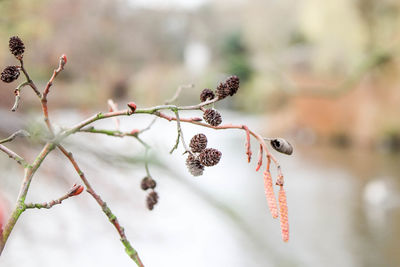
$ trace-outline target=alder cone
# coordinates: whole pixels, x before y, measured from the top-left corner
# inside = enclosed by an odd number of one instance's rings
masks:
[[[203,165],[208,167],[213,166],[219,163],[222,153],[216,149],[212,148],[207,148],[201,152],[199,156],[200,162]]]
[[[225,82],[223,82],[218,85],[216,89],[216,93],[218,97],[218,99],[223,99],[230,95],[230,90],[228,86]]]
[[[220,114],[217,110],[213,109],[206,109],[203,115],[204,120],[209,124],[213,126],[217,126],[221,124],[222,122],[222,118]]]
[[[144,177],[141,182],[141,188],[142,190],[153,189],[156,187],[156,181],[154,180],[150,177]]]
[[[214,99],[215,95],[213,91],[209,89],[207,89],[207,88],[203,90],[200,95],[200,101],[202,102],[206,102],[204,101],[209,100]]]
[[[10,83],[19,78],[20,73],[19,69],[15,66],[9,66],[5,68],[1,74],[1,80],[6,83]]]
[[[9,48],[12,54],[16,57],[20,57],[23,55],[25,48],[24,44],[21,39],[17,36],[14,36],[10,38],[9,43]]]
[[[228,77],[226,81],[227,86],[229,89],[229,95],[232,96],[238,91],[239,87],[240,81],[238,77],[239,76],[234,75],[229,77]]]
[[[206,148],[207,144],[207,138],[204,134],[200,133],[192,137],[191,141],[190,142],[190,147],[193,153],[198,153],[202,151]]]
[[[158,202],[159,197],[157,193],[157,192],[154,191],[150,193],[149,194],[147,197],[146,201],[147,207],[149,210],[153,210],[155,204],[156,205]]]
[[[200,176],[203,174],[204,168],[199,159],[195,156],[191,154],[190,154],[186,160],[186,164],[189,171],[193,176]]]

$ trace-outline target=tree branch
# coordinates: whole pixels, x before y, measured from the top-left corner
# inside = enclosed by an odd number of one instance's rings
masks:
[[[72,153],[68,152],[62,145],[58,145],[59,150],[67,157],[73,166],[80,177],[82,181],[85,185],[88,193],[90,193],[95,200],[99,204],[103,211],[109,219],[109,220],[114,226],[120,236],[121,241],[125,247],[125,250],[129,257],[134,260],[136,264],[140,267],[144,267],[143,263],[142,263],[136,250],[132,247],[125,234],[124,229],[119,223],[118,219],[112,212],[105,202],[102,199],[95,191],[89,182],[73,157]]]

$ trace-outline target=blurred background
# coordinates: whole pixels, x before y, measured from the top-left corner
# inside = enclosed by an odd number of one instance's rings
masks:
[[[76,134],[66,143],[95,187],[108,203],[125,227],[127,235],[147,266],[400,266],[400,69],[400,3],[395,0],[343,0],[329,1],[307,0],[254,1],[226,0],[167,1],[155,0],[52,0],[0,0],[0,67],[17,64],[8,50],[8,38],[17,34],[25,43],[24,63],[31,77],[40,88],[44,87],[63,52],[69,57],[66,68],[56,79],[49,96],[50,119],[57,125],[68,127],[97,112],[107,110],[107,99],[112,98],[123,109],[128,101],[134,101],[140,108],[160,104],[173,95],[179,85],[194,84],[194,88],[184,89],[176,104],[196,104],[203,88],[214,88],[229,75],[238,75],[242,81],[238,94],[217,104],[225,123],[244,123],[265,136],[284,136],[295,146],[293,156],[277,155],[285,175],[288,198],[291,240],[286,244],[281,241],[279,223],[269,215],[263,191],[262,173],[255,172],[257,144],[252,144],[254,160],[247,165],[244,147],[244,134],[239,131],[213,131],[184,123],[183,131],[187,140],[200,131],[207,134],[210,146],[223,151],[222,162],[195,179],[186,171],[182,146],[171,156],[168,152],[176,142],[176,124],[160,120],[142,138],[152,146],[150,171],[158,183],[159,203],[151,213],[145,207],[146,193],[139,189],[140,180],[145,176],[143,148],[135,139]],[[48,210],[29,210],[21,217],[0,259],[0,266],[69,266],[72,261],[80,266],[131,266],[115,231],[87,193]],[[40,150],[40,136],[43,128],[40,107],[35,94],[26,87],[22,92],[22,102],[17,112],[11,113],[17,81],[10,84],[0,83],[0,140],[20,129],[27,129],[32,135],[31,140],[18,139],[8,146],[31,161]],[[28,198],[28,202],[45,202],[63,195],[78,178],[69,164],[58,152],[53,152],[35,177]],[[23,175],[22,168],[0,153],[0,208],[7,219],[13,207]],[[151,122],[152,116],[138,116],[120,119],[122,130],[143,129]],[[112,120],[95,123],[99,127],[113,129],[116,124]],[[200,112],[186,112],[180,116],[201,116]]]

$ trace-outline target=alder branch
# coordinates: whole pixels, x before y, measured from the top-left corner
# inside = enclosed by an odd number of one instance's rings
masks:
[[[113,224],[117,231],[120,236],[121,241],[125,247],[125,250],[129,257],[140,267],[144,267],[144,266],[137,252],[131,245],[125,234],[124,229],[120,224],[116,216],[112,212],[106,203],[102,199],[95,191],[78,165],[73,156],[72,153],[68,152],[62,145],[57,145],[58,148],[69,160],[80,177],[83,183],[85,184],[87,192],[92,195],[92,196],[96,201],[102,209],[102,210],[108,218],[111,223]]]
[[[0,257],[2,253],[9,236],[20,216],[26,209],[25,205],[25,201],[33,176],[43,161],[51,151],[55,148],[55,143],[46,143],[42,150],[31,165],[26,165],[25,172],[23,182],[21,186],[15,207],[9,219],[4,228],[1,236],[0,249]]]
[[[63,70],[66,63],[66,59],[65,55],[62,55],[59,60],[59,64],[58,68],[53,71],[53,74],[47,84],[43,92],[43,94],[41,98],[42,112],[43,110],[44,120],[45,122],[47,127],[52,135],[54,136],[54,131],[53,131],[51,123],[50,123],[48,111],[47,100],[48,93],[50,92],[50,88],[52,85],[57,75]]]

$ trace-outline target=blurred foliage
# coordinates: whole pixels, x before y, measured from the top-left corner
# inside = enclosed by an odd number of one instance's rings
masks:
[[[223,40],[222,53],[225,62],[225,66],[227,73],[237,75],[240,79],[242,83],[246,83],[251,77],[253,70],[251,66],[249,61],[248,50],[243,42],[243,38],[240,32],[235,32],[230,34]]]
[[[208,1],[196,8],[190,9],[173,6],[159,8],[155,5],[139,4],[132,0],[73,0],[22,0],[18,1],[2,0],[0,4],[0,66],[15,64],[15,60],[8,52],[8,37],[18,34],[26,43],[25,63],[32,77],[41,87],[46,83],[62,52],[68,55],[67,71],[58,77],[51,95],[50,108],[60,107],[90,109],[106,108],[106,99],[111,97],[122,103],[132,99],[142,107],[161,103],[172,95],[178,85],[194,83],[196,87],[183,93],[180,102],[198,101],[198,95],[202,87],[213,88],[228,75],[237,74],[241,79],[242,87],[237,96],[226,102],[225,107],[233,107],[252,112],[278,111],[277,116],[288,118],[280,125],[289,132],[294,132],[303,127],[311,129],[318,135],[326,135],[329,130],[334,140],[335,129],[348,129],[349,140],[362,140],[367,143],[377,135],[383,136],[388,120],[398,128],[399,74],[400,1],[349,0],[325,1],[313,0],[295,1],[291,0],[271,1],[256,0],[227,2],[222,0]],[[200,44],[210,57],[199,73],[191,73],[187,64],[185,50],[192,43]],[[0,84],[0,105],[8,108],[13,100],[14,84]],[[19,112],[27,112],[34,103],[34,96],[27,89],[23,94],[23,104]],[[312,112],[307,105],[318,106],[323,112]],[[351,118],[346,126],[342,117]],[[323,121],[335,121],[329,127]]]

